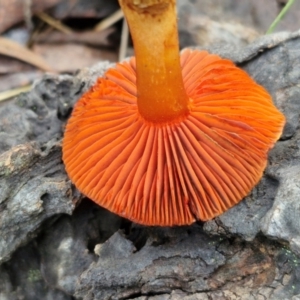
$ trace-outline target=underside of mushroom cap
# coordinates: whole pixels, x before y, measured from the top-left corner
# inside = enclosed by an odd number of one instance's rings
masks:
[[[181,62],[184,85],[189,99],[189,114],[172,122],[152,123],[144,119],[139,113],[137,105],[137,96],[135,59],[117,65],[115,69],[111,69],[77,102],[67,126],[63,144],[63,158],[68,174],[79,190],[95,202],[111,211],[135,222],[147,225],[169,226],[190,224],[198,220],[208,220],[219,215],[237,203],[250,192],[260,179],[267,162],[267,154],[281,134],[285,121],[284,117],[273,104],[270,96],[263,87],[257,84],[242,70],[229,61],[203,51],[194,51],[186,49],[181,56]]]

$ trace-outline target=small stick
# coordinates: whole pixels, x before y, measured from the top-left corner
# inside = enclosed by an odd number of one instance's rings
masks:
[[[95,26],[94,30],[97,31],[101,31],[109,27],[114,24],[118,21],[122,19],[124,15],[121,9],[119,9],[119,10],[112,14],[108,17],[103,20]]]
[[[129,31],[127,22],[125,18],[124,17],[122,27],[121,40],[119,52],[119,61],[121,61],[125,59],[126,57],[128,43]]]
[[[67,26],[63,24],[59,21],[53,18],[47,14],[43,12],[41,12],[36,14],[40,19],[52,27],[66,34],[68,34],[72,33],[72,29]]]
[[[25,85],[27,86],[20,87],[13,89],[2,92],[0,92],[0,102],[3,101],[7,100],[16,96],[17,96],[22,93],[27,92],[31,89],[32,85]]]

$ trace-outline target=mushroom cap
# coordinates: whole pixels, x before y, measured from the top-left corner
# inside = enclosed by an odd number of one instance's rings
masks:
[[[285,119],[273,104],[270,96],[264,88],[253,81],[247,73],[235,66],[232,62],[206,52],[186,49],[181,55],[182,74],[186,92],[189,98],[189,114],[182,119],[166,123],[152,123],[143,119],[138,110],[137,103],[136,72],[135,59],[117,64],[114,69],[109,69],[103,78],[99,78],[96,84],[76,103],[71,117],[67,125],[63,142],[63,158],[69,177],[81,192],[103,207],[119,215],[138,223],[148,225],[169,226],[190,224],[198,220],[206,221],[219,215],[237,203],[250,192],[260,179],[267,162],[267,154],[281,135]]]

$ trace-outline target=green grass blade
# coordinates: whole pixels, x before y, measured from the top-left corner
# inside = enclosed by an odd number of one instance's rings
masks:
[[[267,34],[268,34],[272,33],[275,28],[281,20],[289,10],[291,6],[292,6],[295,1],[296,0],[289,0],[281,11],[272,23],[266,33]]]

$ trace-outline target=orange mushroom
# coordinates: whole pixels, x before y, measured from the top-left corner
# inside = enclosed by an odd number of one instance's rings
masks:
[[[281,134],[286,119],[273,104],[270,96],[263,87],[257,84],[242,70],[229,61],[203,51],[186,50],[179,54],[175,7],[175,0],[119,0],[130,27],[136,56],[108,71],[76,104],[67,126],[63,142],[63,158],[68,175],[81,192],[103,207],[135,222],[147,225],[169,226],[191,224],[198,219],[205,221],[219,215],[240,201],[259,182],[267,162],[267,154]]]

